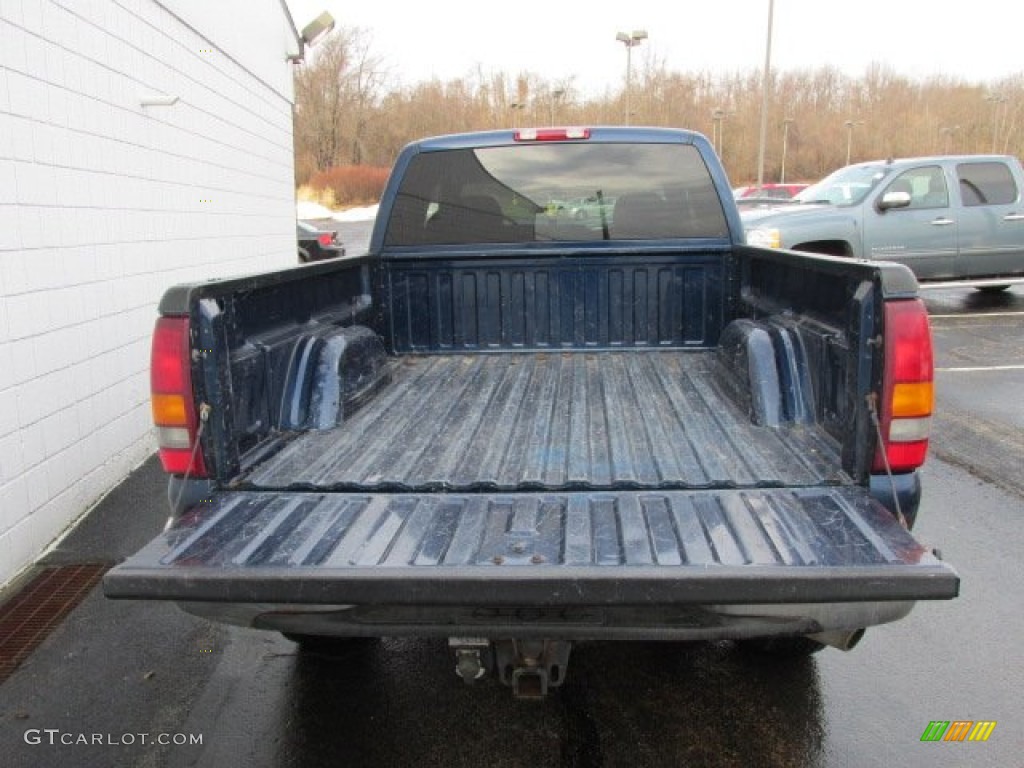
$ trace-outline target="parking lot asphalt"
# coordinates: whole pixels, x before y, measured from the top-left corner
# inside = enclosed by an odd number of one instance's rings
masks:
[[[1005,292],[989,294],[964,289],[923,292],[931,318],[936,358],[936,390],[938,403],[933,428],[932,453],[967,470],[978,477],[1018,494],[1024,494],[1024,408],[1021,395],[1024,390],[1024,285]]]
[[[915,535],[957,567],[964,583],[958,600],[918,605],[906,620],[871,630],[850,654],[830,649],[797,663],[768,663],[743,655],[730,643],[581,643],[575,647],[566,685],[543,702],[515,701],[507,690],[490,681],[470,688],[457,679],[444,640],[392,638],[363,642],[335,655],[302,654],[280,635],[208,624],[168,604],[106,600],[96,588],[0,688],[0,765],[23,766],[474,766],[1018,766],[1024,742],[1024,653],[1017,641],[1024,633],[1019,597],[1024,580],[1019,554],[1024,542],[1024,496],[1002,472],[1024,466],[1024,455],[1014,438],[1024,405],[1004,395],[1024,338],[1024,291],[1016,289],[981,306],[968,291],[945,291],[926,298],[933,316],[956,316],[934,322],[938,367],[986,369],[940,373],[934,456],[924,471],[925,496]],[[165,481],[155,460],[149,460],[100,504],[42,563],[115,562],[157,534],[166,514]],[[934,720],[988,720],[998,722],[987,743],[921,743],[922,732]],[[973,365],[963,366],[955,350],[970,350]],[[953,429],[963,430],[974,443],[962,447]],[[992,338],[984,354],[976,354],[980,337]],[[982,330],[988,322],[1003,324],[997,334]]]
[[[890,766],[1014,765],[1021,746],[1022,653],[1009,638],[1022,636],[1024,619],[1016,608],[1021,578],[1017,554],[1024,501],[942,462],[933,462],[926,475],[926,507],[916,533],[929,544],[941,544],[946,558],[960,569],[964,589],[958,601],[919,605],[907,620],[869,631],[861,645],[848,655],[831,650],[793,664],[767,664],[741,654],[729,643],[587,643],[576,646],[566,686],[543,702],[518,702],[494,682],[468,687],[458,680],[443,641],[418,639],[367,640],[338,655],[299,654],[295,645],[276,634],[210,625],[165,604],[109,601],[96,589],[0,689],[0,749],[6,766],[252,766],[403,765],[524,766]],[[138,496],[160,491],[162,477],[150,461],[90,515],[90,525],[106,526],[110,542],[159,529],[153,501],[140,510]],[[999,724],[988,744],[922,744],[919,738],[930,720],[993,719]],[[28,743],[30,733],[72,738],[100,736],[110,744]],[[202,738],[202,744],[140,744],[163,735]],[[125,527],[123,513],[138,516]]]

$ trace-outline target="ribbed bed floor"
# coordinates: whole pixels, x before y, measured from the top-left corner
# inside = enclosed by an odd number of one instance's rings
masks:
[[[839,445],[817,427],[795,426],[778,429],[754,426],[715,384],[715,353],[672,350],[577,353],[539,353],[400,357],[392,382],[336,430],[304,433],[245,478],[251,487],[276,488],[293,487],[404,490],[496,490],[804,486],[835,482],[840,473]]]

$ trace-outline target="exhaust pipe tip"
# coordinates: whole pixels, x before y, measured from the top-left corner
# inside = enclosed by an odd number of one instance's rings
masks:
[[[859,628],[855,630],[842,630],[825,632],[808,635],[807,637],[822,644],[844,651],[850,651],[858,644],[866,632],[866,628]]]

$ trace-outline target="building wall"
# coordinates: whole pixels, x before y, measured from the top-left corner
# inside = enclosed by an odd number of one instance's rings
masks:
[[[159,296],[170,284],[286,266],[295,260],[291,72],[285,54],[297,49],[292,25],[281,0],[222,0],[218,3],[145,0],[0,0],[0,585],[31,563],[62,531],[154,450],[148,403],[149,340]],[[174,106],[141,106],[141,100],[154,95],[178,96]]]

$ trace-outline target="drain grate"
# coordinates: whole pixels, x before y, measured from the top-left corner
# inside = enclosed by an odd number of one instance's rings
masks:
[[[83,564],[45,568],[11,599],[0,607],[0,682],[4,681],[43,641],[52,631],[92,589],[110,566],[105,564]]]

